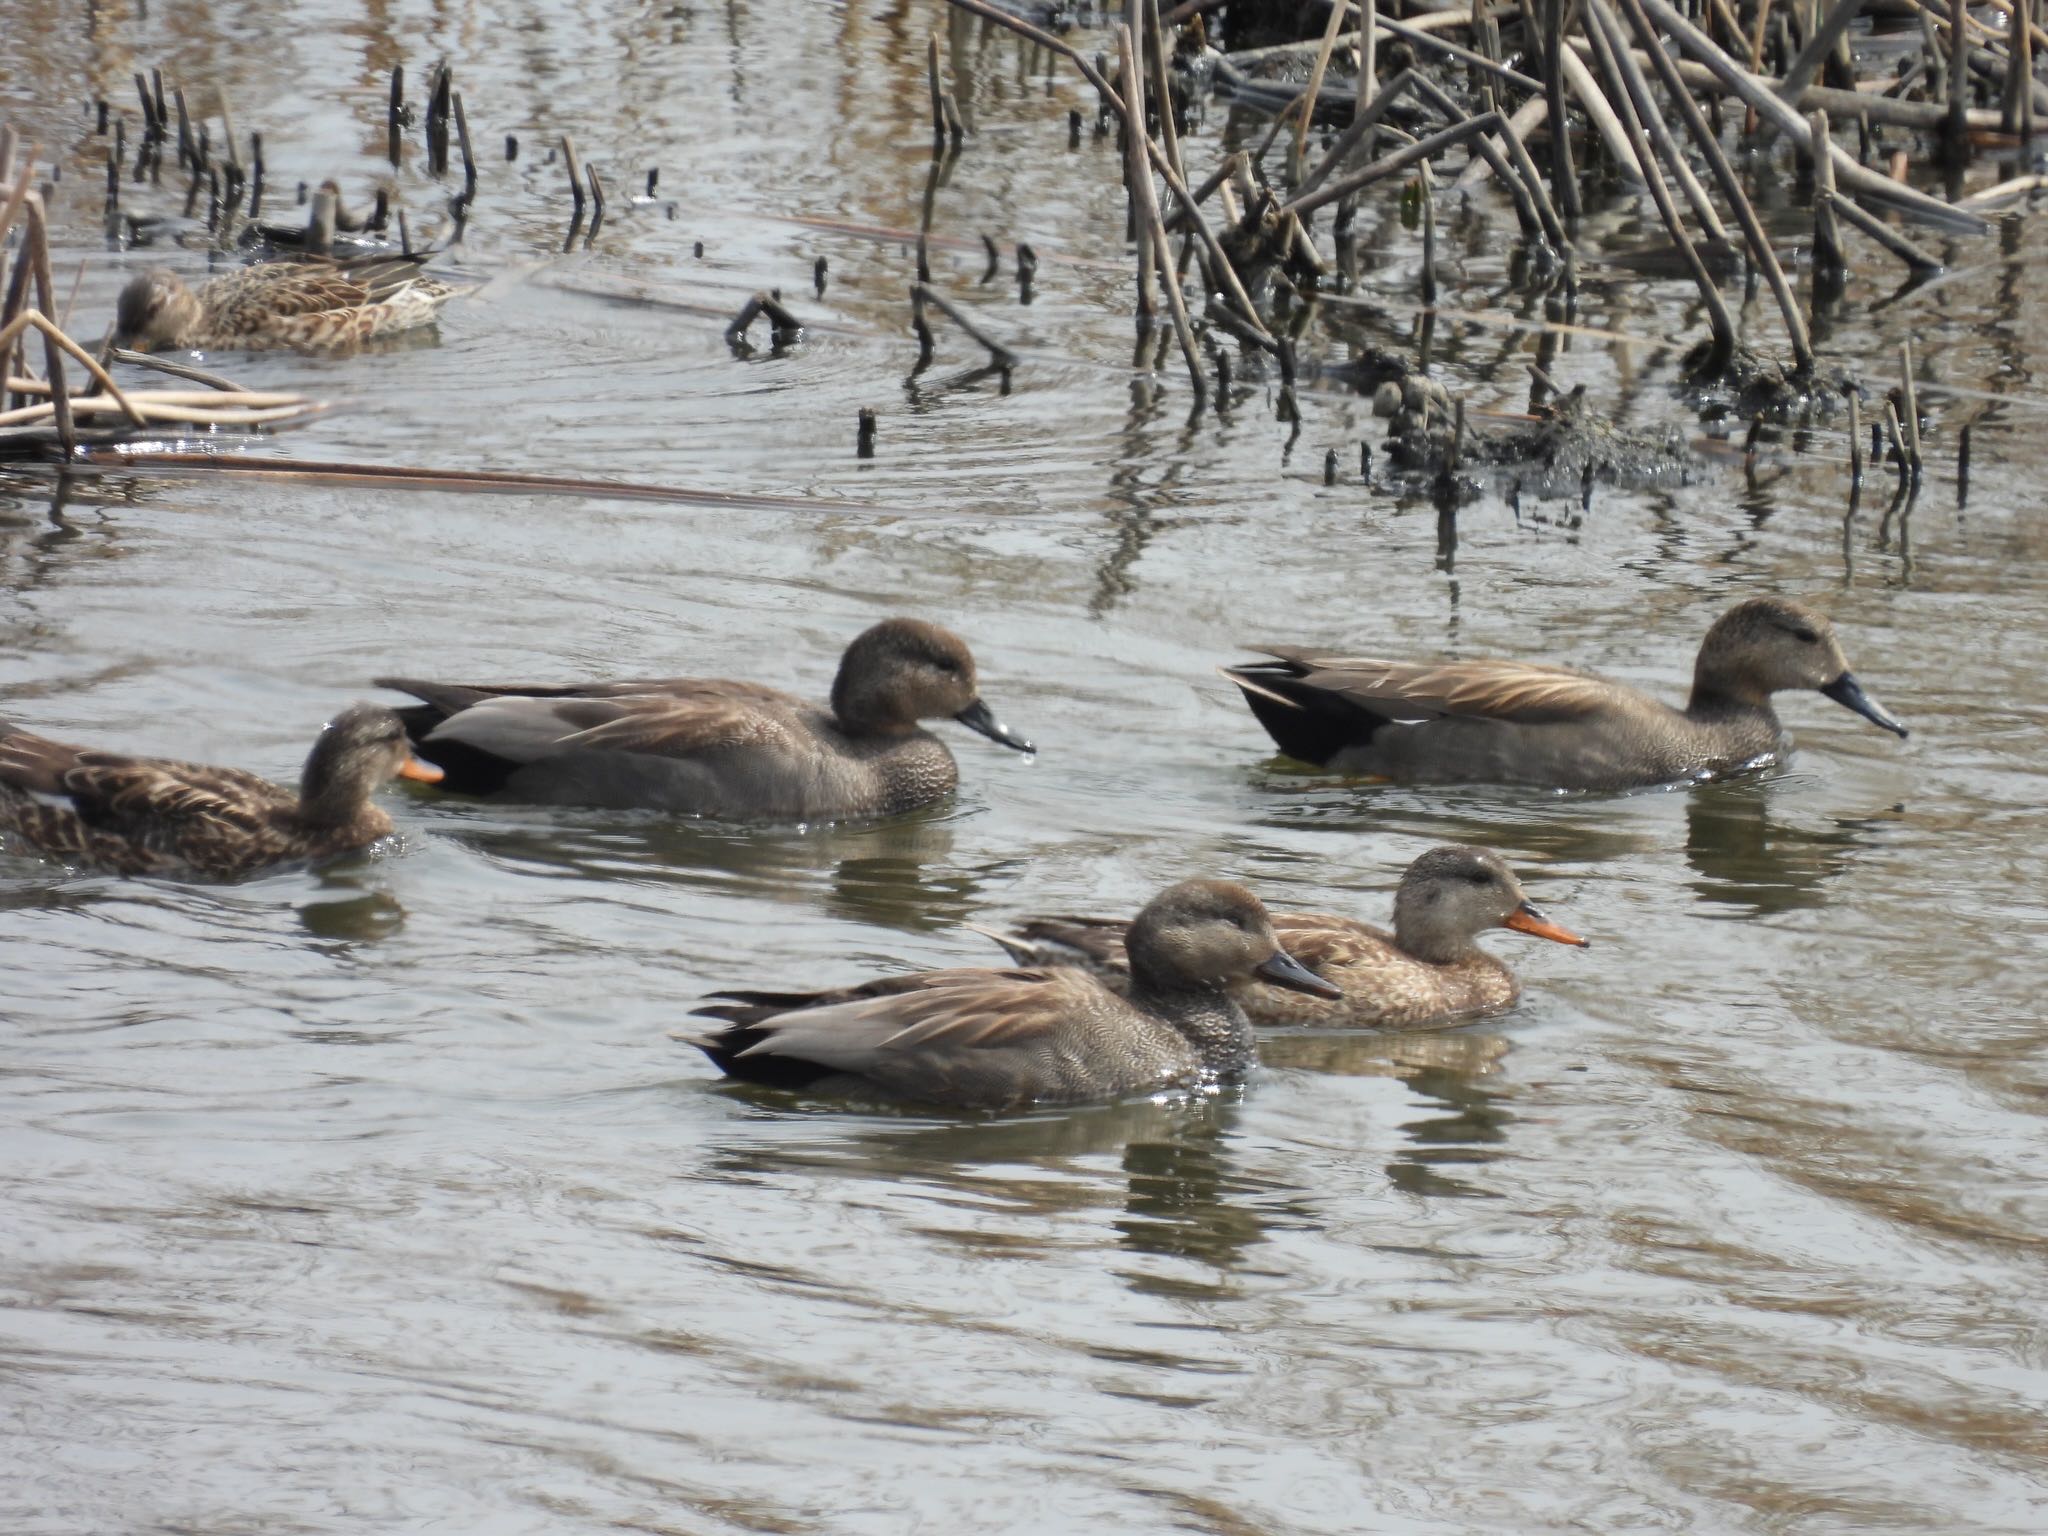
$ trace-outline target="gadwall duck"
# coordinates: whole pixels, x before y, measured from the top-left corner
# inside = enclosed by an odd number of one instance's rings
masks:
[[[118,296],[115,343],[145,352],[161,349],[342,350],[376,337],[428,325],[447,301],[463,290],[423,273],[424,253],[345,259],[306,257],[261,263],[217,276],[193,291],[176,273],[160,268],[133,278]]]
[[[1443,846],[1424,852],[1406,870],[1396,891],[1394,932],[1335,915],[1274,913],[1270,923],[1288,954],[1341,990],[1341,998],[1318,997],[1258,984],[1239,999],[1253,1024],[1404,1029],[1435,1027],[1506,1010],[1521,990],[1512,970],[1473,942],[1483,932],[1500,927],[1583,948],[1589,942],[1553,922],[1528,901],[1516,877],[1496,854],[1475,847]],[[1027,920],[1010,933],[978,928],[1024,965],[1082,965],[1119,988],[1128,984],[1125,919],[1046,917]]]
[[[1003,727],[979,697],[973,656],[958,635],[929,622],[899,617],[874,625],[851,642],[843,656],[827,708],[755,683],[687,678],[614,681],[562,686],[463,686],[387,677],[376,682],[425,701],[399,711],[409,733],[446,772],[448,790],[546,803],[662,810],[729,820],[802,821],[900,813],[938,800],[957,787],[957,767],[947,746],[917,722],[948,717],[1016,751],[1031,753],[1033,744]]]
[[[1866,693],[1851,672],[1829,621],[1795,602],[1759,597],[1735,605],[1711,626],[1698,652],[1691,696],[1681,711],[1623,684],[1563,668],[1509,660],[1413,662],[1337,657],[1303,648],[1264,648],[1276,660],[1224,668],[1284,754],[1339,772],[1409,783],[1510,783],[1583,790],[1614,790],[1703,779],[1773,760],[1790,747],[1769,700],[1779,690],[1814,689],[1902,738],[1908,730]]]
[[[1257,979],[1331,997],[1337,988],[1308,971],[1280,947],[1263,906],[1243,886],[1197,879],[1168,888],[1137,915],[1125,936],[1131,979],[1125,996],[1083,968],[959,969],[894,977],[846,989],[814,993],[726,992],[696,1015],[721,1020],[723,1027],[675,1036],[699,1047],[727,1075],[773,1086],[851,1092],[872,1098],[982,1110],[1080,1102],[1238,1079],[1255,1063],[1255,1037],[1234,995]]]
[[[393,822],[369,800],[374,791],[395,776],[434,782],[440,771],[411,757],[398,716],[382,706],[359,703],[334,718],[324,729],[305,763],[297,791],[240,770],[127,755],[61,744],[0,721],[0,826],[54,858],[127,874],[189,874],[225,878],[282,863],[323,859],[365,847],[391,834]]]

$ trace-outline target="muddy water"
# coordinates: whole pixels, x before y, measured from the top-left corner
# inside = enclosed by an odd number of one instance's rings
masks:
[[[345,360],[218,358],[250,384],[310,386],[338,408],[288,443],[298,455],[587,473],[816,501],[801,512],[124,479],[78,494],[55,522],[43,490],[0,488],[0,708],[55,734],[291,772],[314,726],[384,669],[481,676],[700,671],[824,688],[844,638],[889,612],[931,614],[972,637],[990,702],[1045,749],[1032,763],[958,732],[959,800],[889,825],[762,833],[395,797],[403,846],[376,859],[221,888],[107,879],[0,856],[0,1524],[12,1531],[2027,1531],[2047,1521],[2042,1017],[2048,631],[2038,221],[1952,247],[1953,274],[1896,299],[1887,270],[1859,271],[1828,330],[1842,357],[1922,352],[1934,470],[1910,517],[1885,519],[1882,481],[1848,524],[1840,426],[1707,457],[1686,487],[1562,504],[1482,498],[1445,535],[1431,506],[1356,482],[1370,409],[1334,384],[1307,389],[1295,438],[1261,378],[1192,422],[1185,380],[1133,371],[1111,144],[1066,144],[1070,77],[1048,84],[1006,39],[954,38],[976,136],[937,194],[935,278],[1027,356],[1005,396],[956,333],[913,379],[906,247],[834,226],[912,226],[926,175],[923,54],[935,3],[367,7],[14,8],[0,106],[61,157],[59,274],[94,329],[146,252],[104,252],[89,97],[128,98],[136,65],[227,86],[240,127],[265,131],[273,186],[341,171],[358,199],[377,168],[385,71],[453,55],[484,164],[465,262],[493,285],[448,312],[436,346]],[[664,1032],[711,986],[819,983],[989,953],[960,923],[1049,907],[1124,910],[1185,873],[1240,875],[1280,906],[1383,914],[1400,865],[1446,838],[1493,844],[1594,948],[1574,953],[1503,936],[1531,996],[1494,1025],[1426,1039],[1276,1038],[1254,1083],[1214,1099],[982,1121],[865,1115],[730,1089]],[[1624,799],[1359,788],[1284,770],[1213,668],[1255,640],[1572,659],[1675,694],[1713,614],[1754,592],[1797,594],[1834,612],[1860,674],[1916,732],[1901,744],[1815,697],[1788,701],[1801,755],[1765,779]],[[1360,211],[1365,280],[1312,335],[1412,345],[1416,246],[1388,198]],[[1552,367],[1630,423],[1695,422],[1671,397],[1669,350],[1575,337]],[[1446,217],[1446,302],[1496,317],[1532,311],[1503,281],[1512,222],[1494,199]],[[1495,320],[1439,323],[1437,368],[1480,406],[1519,410],[1534,338]],[[1583,320],[1652,344],[1700,330],[1683,292],[1589,262]],[[562,254],[566,198],[543,147],[566,128],[614,189],[603,231]],[[717,316],[773,285],[818,329],[786,355],[729,352]],[[1043,257],[1033,303],[1017,303],[1006,252],[1021,237]],[[1594,245],[1643,237],[1631,204],[1594,210]],[[1966,420],[1976,449],[1968,508],[1956,510],[1951,456]],[[1192,141],[1204,166],[1238,125],[1218,106]],[[414,135],[401,185],[415,211],[432,206]],[[852,456],[859,407],[880,413],[877,458]],[[1004,245],[1004,276],[980,288],[983,231]],[[651,165],[666,205],[618,206]]]

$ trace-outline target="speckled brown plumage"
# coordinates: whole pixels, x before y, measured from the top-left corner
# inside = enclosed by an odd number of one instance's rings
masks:
[[[306,257],[262,263],[226,272],[193,290],[169,269],[157,269],[132,279],[119,296],[116,324],[116,342],[138,349],[345,350],[374,338],[430,324],[447,300],[463,290],[424,274],[424,254],[341,259]]]
[[[960,969],[896,977],[831,991],[807,993],[728,992],[696,1015],[721,1021],[718,1028],[679,1034],[729,1075],[776,1086],[854,1092],[868,1097],[978,1109],[1008,1109],[1036,1103],[1068,1103],[1199,1085],[1240,1076],[1254,1063],[1254,1037],[1233,996],[1259,974],[1286,985],[1334,991],[1296,965],[1279,946],[1258,900],[1239,885],[1198,879],[1163,891],[1129,926],[1130,978],[1121,993],[1084,968]]]
[[[1769,699],[1778,690],[1815,689],[1903,738],[1907,730],[1862,692],[1826,619],[1787,599],[1761,598],[1738,603],[1712,625],[1698,652],[1692,694],[1681,711],[1626,685],[1559,667],[1509,660],[1414,662],[1335,656],[1295,646],[1264,649],[1274,660],[1224,669],[1283,752],[1334,771],[1412,783],[1495,782],[1587,790],[1612,790],[1704,779],[1773,760],[1790,748]]]
[[[957,784],[957,768],[948,747],[917,722],[949,717],[1017,751],[1032,745],[1003,727],[980,700],[973,657],[958,635],[922,620],[891,619],[871,627],[848,645],[827,708],[751,682],[682,678],[630,680],[557,686],[441,684],[395,677],[377,681],[424,701],[400,712],[410,736],[447,772],[447,789],[545,803],[662,810],[732,820],[801,821],[899,813],[939,800]]]
[[[378,786],[399,774],[431,780],[435,771],[411,761],[399,721],[389,709],[358,704],[329,723],[307,760],[298,791],[240,770],[64,745],[0,721],[0,831],[11,832],[36,850],[61,860],[127,874],[184,874],[227,878],[282,863],[322,859],[364,847],[390,834],[391,820],[368,799]]]
[[[1272,926],[1283,947],[1311,970],[1341,988],[1342,998],[1326,999],[1262,985],[1247,989],[1240,1002],[1254,1024],[1397,1029],[1439,1027],[1506,1010],[1517,1000],[1520,984],[1505,964],[1476,947],[1476,935],[1503,926],[1582,947],[1586,942],[1551,923],[1528,902],[1513,874],[1499,857],[1483,849],[1448,846],[1430,850],[1411,863],[1396,892],[1396,927],[1393,933],[1354,919],[1326,914],[1272,914]],[[1119,986],[1126,984],[1125,920],[1045,916],[1028,920],[1009,933],[984,930],[1023,964],[1080,966]]]

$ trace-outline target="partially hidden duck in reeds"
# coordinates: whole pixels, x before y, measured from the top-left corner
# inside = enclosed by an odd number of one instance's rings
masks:
[[[325,727],[305,763],[297,790],[239,770],[59,744],[0,720],[0,828],[58,860],[127,874],[232,877],[279,864],[325,859],[365,847],[391,834],[392,820],[370,800],[375,791],[395,776],[433,782],[439,771],[413,758],[397,715],[382,706],[363,704],[346,709]]]
[[[156,269],[130,280],[117,302],[115,344],[142,351],[169,349],[330,351],[347,349],[375,338],[431,324],[448,300],[465,290],[424,273],[425,253],[340,259],[309,256],[259,263],[216,276],[194,289],[169,269]]]
[[[849,1093],[870,1099],[985,1110],[1083,1102],[1236,1080],[1256,1064],[1255,1038],[1236,996],[1256,980],[1328,997],[1338,989],[1305,969],[1282,948],[1263,907],[1248,890],[1226,881],[1190,880],[1168,888],[1136,915],[1126,936],[1130,980],[1122,993],[1083,968],[959,969],[899,976],[824,992],[725,992],[695,1013],[719,1024],[675,1037],[697,1046],[730,1077],[783,1088]]]
[[[1412,862],[1396,888],[1393,932],[1354,919],[1330,914],[1273,913],[1272,929],[1290,956],[1342,991],[1339,998],[1257,984],[1241,993],[1240,1003],[1254,1025],[1412,1029],[1440,1027],[1504,1011],[1517,1001],[1521,985],[1507,965],[1478,947],[1476,937],[1492,929],[1507,929],[1582,948],[1589,942],[1552,921],[1529,902],[1514,874],[1498,856],[1484,849],[1448,845],[1429,850]],[[982,928],[1020,963],[1039,966],[1078,965],[1104,977],[1113,987],[1128,985],[1127,920],[1084,917],[1042,917],[1027,920],[1007,933]]]
[[[974,658],[960,637],[932,622],[896,617],[867,629],[845,649],[827,706],[752,682],[689,678],[627,680],[566,685],[458,685],[387,676],[376,682],[424,701],[399,712],[412,739],[446,772],[445,789],[541,803],[652,809],[733,821],[805,821],[896,814],[940,800],[957,786],[957,767],[948,746],[918,723],[946,717],[1019,752],[1032,753],[1032,743],[1007,729],[980,698]]]
[[[1224,668],[1284,754],[1341,773],[1407,783],[1507,783],[1580,790],[1616,790],[1706,779],[1777,759],[1791,745],[1771,706],[1773,693],[1811,688],[1903,738],[1908,730],[1862,689],[1827,619],[1789,599],[1755,598],[1734,605],[1713,624],[1699,648],[1690,698],[1680,710],[1627,685],[1561,667],[1511,660],[1419,662],[1347,657],[1296,647],[1264,648],[1274,660]]]

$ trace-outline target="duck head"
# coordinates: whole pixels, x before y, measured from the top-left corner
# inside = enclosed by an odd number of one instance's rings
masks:
[[[1828,619],[1793,601],[1777,598],[1754,598],[1735,605],[1717,620],[1703,640],[1696,663],[1693,698],[1725,698],[1742,704],[1763,705],[1774,692],[1812,688],[1903,739],[1909,730],[1864,691],[1852,672]]]
[[[934,623],[899,617],[869,627],[846,648],[830,697],[835,716],[850,730],[879,733],[908,733],[922,720],[950,718],[1010,748],[1027,753],[1035,751],[1031,742],[1007,729],[979,697],[974,657],[961,637]]]
[[[182,279],[167,269],[156,269],[131,279],[118,296],[114,344],[145,352],[175,344],[176,338],[190,328],[199,316],[199,301]]]
[[[1323,998],[1341,998],[1341,990],[1294,959],[1281,947],[1262,904],[1244,887],[1227,881],[1189,880],[1168,888],[1141,910],[1128,928],[1125,943],[1134,978],[1144,985],[1166,991],[1229,991],[1258,980]]]
[[[1402,950],[1430,963],[1447,964],[1470,950],[1477,935],[1492,928],[1506,928],[1574,946],[1588,947],[1589,941],[1550,921],[1527,899],[1515,875],[1496,854],[1476,847],[1445,846],[1432,849],[1417,858],[1403,875],[1395,897],[1396,940]]]
[[[441,781],[443,770],[413,758],[401,721],[394,711],[379,705],[359,703],[337,715],[323,729],[305,763],[300,780],[301,811],[310,820],[323,823],[348,821],[359,813],[374,791],[397,776],[430,783]]]

